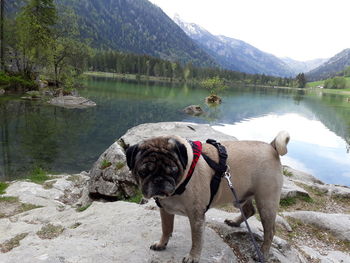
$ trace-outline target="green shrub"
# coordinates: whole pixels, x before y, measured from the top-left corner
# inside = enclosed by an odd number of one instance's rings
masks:
[[[2,182],[0,182],[0,194],[5,194],[5,191],[9,185],[9,184]]]
[[[0,86],[7,90],[34,90],[38,89],[38,87],[36,83],[32,80],[24,79],[22,76],[18,75],[9,75],[3,72],[0,72]]]
[[[35,167],[37,168],[34,168],[30,175],[26,178],[32,182],[39,184],[43,184],[46,181],[50,179],[52,179],[52,177],[48,176],[46,171],[39,167]]]
[[[335,78],[327,79],[325,82],[324,87],[328,89],[345,89],[346,87],[346,79],[343,77],[333,77]]]

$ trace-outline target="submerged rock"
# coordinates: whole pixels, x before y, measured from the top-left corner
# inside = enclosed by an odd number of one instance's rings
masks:
[[[220,97],[216,95],[213,94],[211,95],[207,97],[206,96],[205,102],[208,104],[221,104],[222,102],[222,101],[221,97]]]
[[[83,108],[96,106],[96,103],[90,100],[83,97],[71,96],[57,96],[59,97],[52,98],[48,103],[53,105],[62,107],[67,108]]]
[[[178,135],[188,139],[204,141],[209,138],[220,140],[236,140],[236,138],[232,136],[226,135],[220,132],[216,131],[207,124],[199,124],[180,122],[164,122],[160,123],[156,123],[142,124],[131,129],[116,142],[111,145],[99,158],[95,163],[90,171],[89,192],[94,195],[97,194],[109,197],[116,197],[120,199],[128,198],[134,195],[137,191],[137,187],[135,179],[132,176],[126,164],[125,149],[130,145],[136,144],[145,139],[157,136],[166,135]]]
[[[203,109],[198,105],[190,105],[183,109],[183,111],[187,114],[191,115],[198,116],[204,113]]]

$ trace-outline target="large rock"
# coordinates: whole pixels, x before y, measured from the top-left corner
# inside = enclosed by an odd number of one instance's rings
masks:
[[[76,202],[80,199],[87,184],[89,178],[83,171],[81,174],[71,175],[57,175],[53,176],[52,175],[53,179],[46,181],[44,185],[33,183],[34,182],[19,181],[13,182],[6,190],[6,194],[3,196],[13,196],[18,197],[20,202],[31,204],[38,206],[42,206],[63,207],[68,204],[70,205]]]
[[[120,201],[112,203],[103,203],[95,202],[84,212],[77,212],[73,209],[67,209],[61,212],[51,207],[35,209],[18,217],[16,222],[12,222],[8,219],[0,219],[0,244],[22,233],[28,233],[27,237],[20,241],[20,245],[9,252],[0,255],[0,262],[5,263],[19,262],[24,263],[40,262],[47,263],[60,263],[64,262],[77,263],[90,263],[94,262],[115,263],[134,262],[132,263],[155,262],[179,263],[191,248],[191,239],[189,223],[186,217],[175,217],[175,229],[166,251],[156,252],[149,249],[150,245],[161,236],[161,228],[159,212],[150,207]],[[231,250],[211,228],[205,228],[205,241],[201,261],[203,263],[230,263],[237,262],[237,258]],[[42,239],[35,233],[49,222],[56,226],[61,226],[65,229],[57,238],[49,239]]]
[[[284,166],[283,170],[286,170],[289,176],[287,178],[288,182],[286,183],[290,184],[289,182],[294,182],[301,183],[306,185],[322,193],[324,193],[330,196],[344,198],[349,198],[350,200],[350,187],[346,186],[327,184],[323,183],[322,181],[311,175],[301,171],[296,170],[287,166]]]
[[[136,194],[137,188],[135,178],[131,174],[126,164],[126,160],[125,151],[118,142],[115,142],[103,153],[95,163],[92,168],[90,172],[89,191],[92,194],[99,194],[105,196],[116,197],[120,199],[128,198]]]
[[[51,99],[48,103],[53,105],[62,107],[67,108],[83,108],[96,106],[96,103],[90,100],[83,97],[73,96],[59,96]]]
[[[126,134],[123,136],[121,138],[125,145],[132,145],[138,143],[143,140],[152,137],[166,135],[177,135],[185,138],[191,140],[198,140],[204,142],[209,138],[215,139],[219,141],[228,140],[237,140],[235,137],[222,133],[213,129],[210,125],[206,124],[200,124],[181,122],[163,122],[159,123],[152,123],[142,124],[128,130]]]
[[[281,199],[291,198],[296,197],[310,197],[308,192],[302,188],[298,186],[292,181],[287,177],[285,175],[281,194]]]
[[[311,248],[306,246],[303,246],[299,248],[304,252],[302,253],[306,254],[312,261],[313,262],[330,263],[349,262],[350,258],[349,255],[346,254],[340,251],[328,251],[326,255],[322,255],[318,252]]]
[[[4,94],[5,94],[5,90],[4,89],[0,89],[0,96]]]
[[[313,225],[321,229],[329,231],[337,238],[346,241],[350,242],[350,214],[328,214],[319,212],[307,211],[297,211],[293,212],[284,212],[283,215],[289,217],[295,218],[306,224]]]
[[[310,174],[300,171],[284,165],[283,168],[289,175],[289,179],[296,181],[299,181],[304,183],[317,184],[324,184],[323,182]]]
[[[166,135],[178,135],[188,139],[204,141],[209,138],[220,140],[236,140],[236,138],[216,131],[206,124],[198,124],[182,122],[163,122],[161,123],[155,123],[143,124],[135,127],[128,130],[126,134],[108,148],[98,159],[93,166],[90,172],[89,192],[92,194],[99,194],[99,195],[116,197],[122,199],[131,197],[136,194],[137,189],[135,180],[131,175],[126,164],[125,149],[129,146],[151,137]]]

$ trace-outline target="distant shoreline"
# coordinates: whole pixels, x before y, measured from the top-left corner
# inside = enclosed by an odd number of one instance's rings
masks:
[[[139,75],[139,77],[135,74],[124,74],[108,72],[103,72],[89,71],[84,73],[84,75],[95,77],[101,77],[119,79],[123,80],[127,80],[142,81],[142,82],[149,81],[155,82],[172,83],[183,83],[185,82],[178,79],[173,79],[165,77],[157,77],[153,76]],[[345,90],[333,89],[323,89],[315,87],[297,88],[292,87],[276,86],[258,85],[254,85],[257,87],[264,87],[280,89],[289,89],[294,90],[311,92],[320,91],[324,93],[331,94],[350,95],[350,90],[346,89]],[[242,84],[246,86],[255,86],[251,84],[237,83]],[[187,81],[191,84],[196,83],[196,81]]]

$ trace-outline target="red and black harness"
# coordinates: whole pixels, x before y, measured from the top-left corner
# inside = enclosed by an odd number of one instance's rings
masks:
[[[186,187],[192,176],[196,165],[201,155],[202,155],[210,167],[215,171],[215,175],[213,177],[211,181],[210,187],[211,195],[209,203],[207,206],[206,211],[209,209],[212,202],[219,188],[221,180],[227,170],[227,164],[226,166],[227,157],[227,153],[225,147],[218,142],[212,139],[209,139],[205,142],[212,145],[218,150],[219,158],[219,163],[217,163],[209,157],[202,152],[202,143],[199,141],[189,141],[193,151],[193,159],[190,168],[186,177],[184,181],[178,186],[176,190],[171,196],[177,195],[181,195],[186,189]],[[158,198],[155,198],[156,203],[160,208],[161,206]]]

